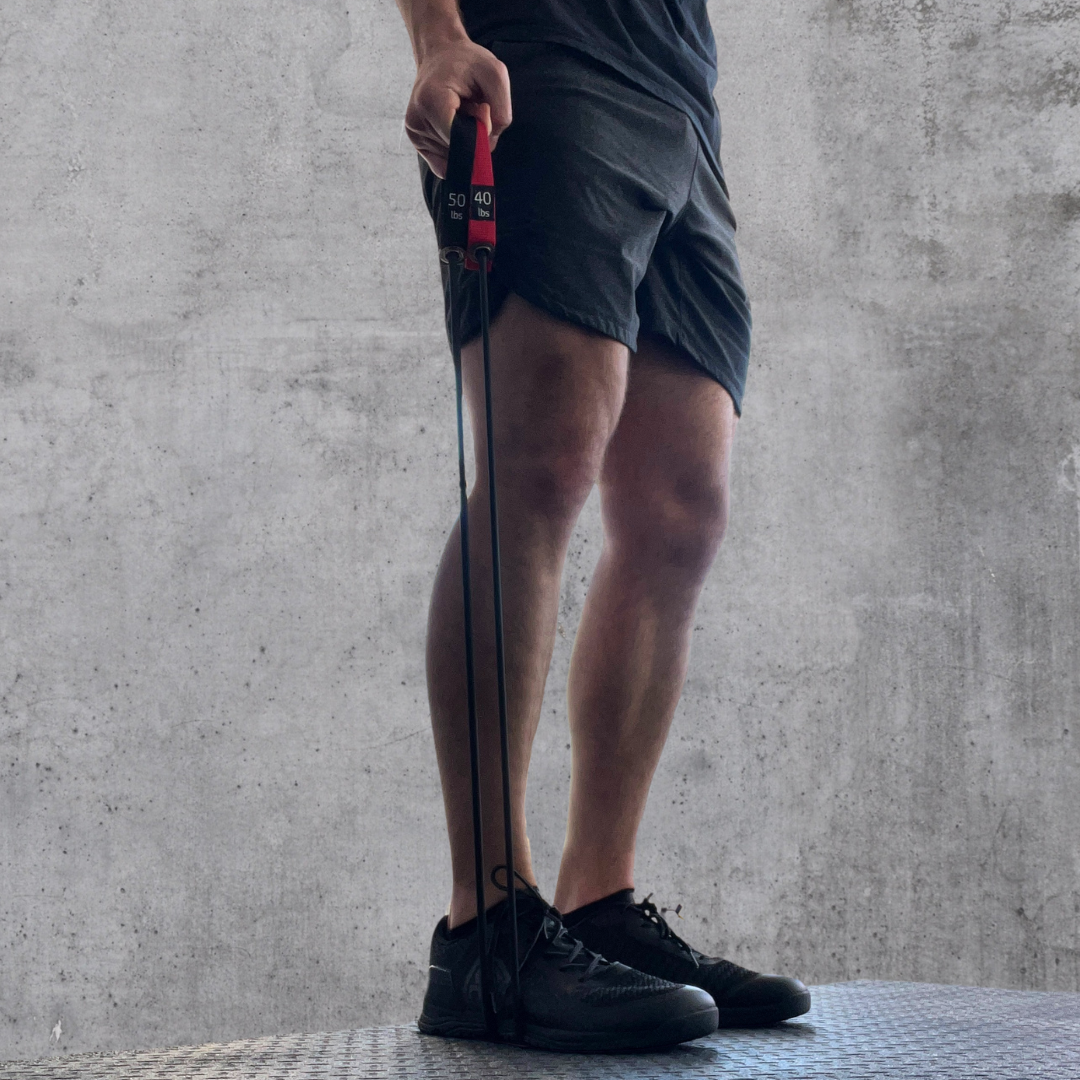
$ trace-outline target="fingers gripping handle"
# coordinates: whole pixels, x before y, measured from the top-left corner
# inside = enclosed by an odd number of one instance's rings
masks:
[[[452,258],[465,259],[467,268],[478,269],[476,254],[482,247],[490,254],[494,251],[496,239],[495,197],[492,163],[487,128],[482,122],[459,111],[453,120],[446,176],[441,188],[437,219],[437,228],[440,257],[446,262]]]

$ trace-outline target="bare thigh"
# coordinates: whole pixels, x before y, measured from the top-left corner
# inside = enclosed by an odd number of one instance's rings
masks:
[[[603,454],[621,413],[625,393],[628,351],[621,343],[589,330],[561,321],[513,294],[503,304],[491,329],[492,385],[496,461],[525,474],[554,471],[548,482],[571,484],[594,483]],[[486,477],[485,422],[481,340],[476,338],[463,348],[463,376],[475,441],[478,479]],[[515,474],[508,471],[507,482],[514,483]]]

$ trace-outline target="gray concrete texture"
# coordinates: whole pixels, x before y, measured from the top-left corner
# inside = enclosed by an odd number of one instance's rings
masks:
[[[413,69],[399,14],[384,0],[182,0],[5,0],[0,13],[0,707],[0,1057],[21,1058],[407,1021],[418,1013],[429,933],[447,901],[448,862],[421,675],[427,591],[455,506],[452,377],[440,326],[435,252],[402,122]],[[1078,316],[1080,191],[1080,6],[1066,0],[729,0],[715,5],[726,160],[756,317],[756,348],[735,463],[732,528],[700,606],[691,674],[641,834],[638,887],[685,913],[678,927],[700,947],[816,982],[866,978],[1080,990],[1080,381]],[[572,544],[556,654],[528,797],[540,883],[551,891],[563,832],[569,762],[564,687],[569,651],[599,539],[592,503]]]

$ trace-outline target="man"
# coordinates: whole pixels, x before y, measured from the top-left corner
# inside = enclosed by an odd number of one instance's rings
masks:
[[[651,782],[685,679],[694,608],[724,531],[728,501],[728,462],[749,355],[750,316],[734,245],[734,223],[720,166],[714,43],[704,0],[461,0],[398,0],[413,44],[418,71],[405,125],[420,155],[428,208],[436,207],[452,118],[459,107],[490,124],[498,198],[499,242],[490,284],[494,320],[491,334],[515,849],[518,905],[525,1043],[557,1049],[606,1050],[660,1046],[710,1033],[716,1027],[772,1023],[806,1012],[810,995],[798,980],[760,975],[697,952],[675,935],[652,903],[634,903],[634,841]],[[422,1032],[484,1038],[478,966],[459,539],[454,530],[439,567],[430,610],[427,657],[429,695],[452,854],[453,884],[448,913],[435,929]],[[568,690],[573,763],[567,837],[552,909],[536,893],[524,817],[527,768],[554,641],[561,574],[572,528],[594,484],[600,486],[605,539],[574,647]],[[485,456],[479,452],[470,507],[485,846],[484,879],[504,863]],[[454,311],[476,447],[485,445],[477,286],[472,274]],[[510,1034],[508,903],[496,889],[488,912],[500,1029]]]

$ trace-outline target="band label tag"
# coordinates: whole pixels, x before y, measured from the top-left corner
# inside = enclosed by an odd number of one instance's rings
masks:
[[[471,189],[471,220],[493,221],[495,216],[495,192],[493,186],[473,185]]]

